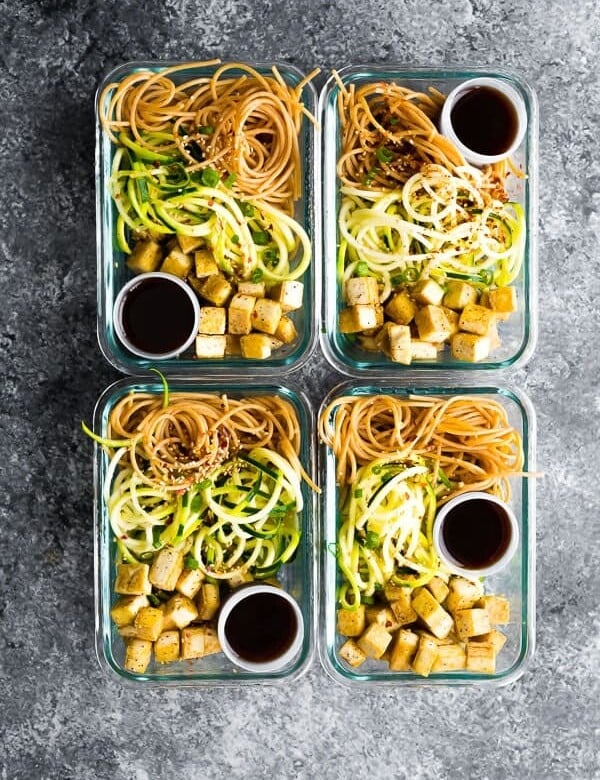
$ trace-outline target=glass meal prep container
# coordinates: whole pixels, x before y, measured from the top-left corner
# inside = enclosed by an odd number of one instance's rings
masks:
[[[127,683],[140,685],[181,686],[240,685],[260,682],[279,683],[296,679],[306,671],[314,655],[315,635],[315,578],[314,531],[316,498],[312,490],[303,481],[302,494],[304,505],[299,517],[300,543],[289,561],[281,565],[276,575],[279,585],[297,601],[302,614],[304,633],[301,648],[296,656],[279,670],[264,672],[245,671],[228,660],[222,652],[191,660],[180,660],[169,663],[158,663],[153,655],[149,665],[142,674],[125,669],[125,641],[111,617],[110,611],[119,597],[114,590],[117,562],[123,560],[109,518],[105,494],[109,457],[102,447],[95,443],[94,466],[95,621],[96,653],[101,666]],[[308,400],[301,394],[282,385],[210,383],[198,383],[188,377],[169,381],[169,393],[212,393],[230,398],[273,396],[288,402],[296,412],[302,434],[299,457],[308,474],[315,475],[315,451],[310,432],[313,426],[311,409]],[[93,416],[94,432],[105,436],[111,408],[132,391],[162,396],[163,384],[141,378],[123,378],[110,385],[97,400]],[[267,583],[272,580],[255,580]]]
[[[365,372],[372,376],[383,377],[399,373],[407,369],[482,370],[499,369],[525,363],[534,350],[537,334],[537,149],[538,122],[536,98],[531,88],[518,77],[506,71],[471,68],[459,69],[405,68],[393,65],[356,65],[338,70],[339,81],[347,88],[352,86],[357,89],[375,82],[394,83],[418,92],[426,92],[430,86],[445,95],[470,78],[489,76],[513,87],[523,99],[527,116],[527,126],[523,140],[511,159],[515,166],[527,175],[523,179],[510,174],[507,179],[507,195],[522,208],[525,225],[525,238],[522,264],[517,277],[511,284],[516,294],[516,309],[507,320],[498,323],[500,345],[492,349],[487,357],[475,362],[454,359],[448,346],[423,359],[413,359],[409,366],[394,362],[381,351],[370,351],[360,345],[356,333],[340,333],[339,315],[345,305],[340,256],[341,237],[338,220],[342,198],[336,167],[342,146],[341,136],[342,130],[338,107],[340,88],[338,80],[331,76],[320,93],[319,108],[323,141],[322,200],[323,256],[324,262],[321,344],[328,361],[343,373],[356,377],[364,376]],[[383,160],[393,159],[389,153]]]
[[[335,548],[340,520],[339,498],[340,492],[336,482],[336,460],[330,448],[321,443],[319,451],[319,468],[322,488],[320,520],[320,589],[319,650],[322,664],[330,676],[340,683],[352,686],[413,686],[468,685],[499,686],[513,682],[523,673],[532,657],[535,643],[535,477],[512,477],[510,505],[519,525],[519,542],[517,550],[508,567],[484,579],[485,593],[507,597],[510,607],[510,622],[496,627],[507,637],[506,643],[497,656],[495,674],[479,673],[463,670],[432,673],[427,677],[418,675],[412,671],[392,671],[384,661],[369,659],[354,669],[340,654],[340,649],[348,637],[338,633],[339,587],[343,582],[335,555]],[[428,380],[418,378],[403,386],[384,380],[378,384],[362,385],[356,382],[347,382],[335,387],[323,402],[320,413],[334,400],[343,396],[359,396],[385,394],[400,397],[412,394],[445,398],[466,395],[498,401],[506,411],[508,422],[521,435],[524,457],[523,472],[533,472],[535,468],[536,446],[536,422],[534,409],[526,395],[517,389],[468,382],[435,386],[436,377],[429,373]]]
[[[316,164],[317,125],[304,115],[298,140],[300,165],[301,194],[295,205],[294,219],[306,231],[312,250],[311,262],[298,281],[303,282],[302,306],[287,313],[295,326],[296,336],[273,350],[268,358],[246,358],[226,352],[225,357],[196,358],[193,345],[179,356],[161,360],[160,365],[164,374],[200,374],[208,370],[211,375],[245,375],[250,368],[255,375],[279,375],[298,368],[306,361],[317,341],[315,302],[319,296],[320,243],[313,240],[318,233],[319,214],[315,204],[315,194],[319,188],[319,168]],[[186,65],[179,62],[136,61],[123,64],[108,73],[99,86],[96,98],[96,198],[97,220],[97,335],[100,348],[106,359],[116,368],[126,374],[140,373],[156,363],[156,359],[138,357],[125,348],[117,336],[112,309],[119,291],[134,275],[126,264],[127,255],[121,249],[117,234],[118,212],[111,194],[111,173],[116,147],[102,127],[100,101],[108,84],[118,84],[142,71],[160,73],[172,66]],[[262,75],[271,75],[274,65],[286,84],[294,88],[304,80],[304,73],[284,62],[243,62]],[[189,68],[181,69],[169,76],[176,83],[202,77],[209,77],[221,66],[190,63]],[[310,82],[302,86],[301,99],[304,106],[314,117],[317,102],[315,89]],[[233,68],[225,73],[225,77],[238,77],[244,72],[238,68]],[[104,96],[104,108],[115,91],[111,90]],[[204,300],[202,305],[219,306],[225,305]],[[207,333],[221,333],[207,329]]]

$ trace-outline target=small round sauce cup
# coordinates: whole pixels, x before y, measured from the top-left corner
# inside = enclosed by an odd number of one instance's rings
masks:
[[[527,113],[524,100],[516,89],[502,79],[487,77],[479,77],[462,82],[449,93],[443,105],[440,117],[440,132],[454,144],[468,163],[480,167],[498,162],[512,155],[521,144],[527,127]],[[496,153],[480,151],[482,147],[499,133],[499,124],[506,122],[506,137]],[[465,140],[466,136],[477,137],[479,149],[470,147]]]
[[[451,573],[473,579],[494,574],[507,567],[518,548],[519,540],[519,528],[515,514],[507,503],[489,493],[474,491],[460,494],[442,506],[435,519],[433,531],[433,545],[442,563]]]
[[[122,287],[116,298],[113,310],[113,322],[116,334],[123,345],[136,356],[148,359],[167,359],[175,357],[187,350],[193,343],[198,331],[200,311],[198,299],[192,289],[183,281],[176,276],[160,272],[150,272],[136,275]]]
[[[301,610],[296,600],[285,591],[277,587],[265,584],[251,584],[238,588],[224,603],[218,616],[217,633],[223,652],[232,663],[247,671],[258,673],[270,673],[279,671],[291,663],[301,650],[304,637],[304,623]]]

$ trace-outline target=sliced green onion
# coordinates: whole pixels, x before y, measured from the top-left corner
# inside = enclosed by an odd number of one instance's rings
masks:
[[[203,170],[201,176],[201,181],[205,186],[210,187],[215,187],[219,183],[220,179],[218,172],[212,168],[208,167]]]
[[[263,246],[268,244],[270,239],[269,234],[265,231],[253,231],[252,236],[253,240],[256,245]]]
[[[230,173],[226,178],[224,182],[225,186],[229,188],[233,187],[234,184],[237,178],[236,174],[232,173]]]
[[[393,152],[384,147],[379,147],[376,151],[376,156],[379,161],[383,163],[388,163],[392,161],[395,156]]]
[[[196,570],[199,568],[199,564],[195,557],[189,553],[184,556],[184,568],[190,570]]]
[[[198,133],[201,135],[210,135],[214,134],[214,132],[215,128],[213,126],[209,125],[203,125],[198,128]]]

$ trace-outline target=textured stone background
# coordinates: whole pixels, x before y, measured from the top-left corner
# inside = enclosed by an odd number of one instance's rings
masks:
[[[0,223],[2,404],[0,410],[0,772],[2,778],[307,778],[599,778],[598,513],[598,386],[600,159],[598,154],[600,13],[596,2],[527,2],[382,0],[361,2],[173,1],[136,3],[49,0],[0,2]],[[349,691],[332,683],[317,664],[295,686],[274,689],[151,691],[125,688],[101,672],[93,654],[92,450],[79,431],[80,418],[90,419],[95,398],[116,375],[101,358],[95,336],[95,228],[93,158],[93,96],[102,74],[124,60],[151,58],[206,58],[217,54],[224,58],[287,59],[304,69],[366,61],[429,65],[464,63],[515,68],[537,89],[541,116],[540,161],[540,340],[530,365],[509,377],[529,393],[539,412],[539,464],[546,474],[538,489],[538,650],[528,673],[508,689]],[[337,380],[320,357],[296,381],[314,397]]]

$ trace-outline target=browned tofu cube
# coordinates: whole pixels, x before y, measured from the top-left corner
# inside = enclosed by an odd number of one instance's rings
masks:
[[[413,287],[411,291],[414,300],[424,305],[431,305],[438,306],[442,301],[444,294],[444,289],[436,282],[432,279],[421,279]]]
[[[417,307],[406,291],[402,291],[393,295],[388,301],[384,310],[387,317],[397,324],[403,325],[407,325],[413,320],[417,310]]]
[[[409,671],[419,643],[419,636],[410,630],[404,629],[400,629],[395,635],[392,643],[389,660],[389,666],[392,671]]]
[[[221,307],[226,304],[233,292],[233,288],[230,282],[222,276],[217,274],[206,277],[204,282],[201,287],[201,293],[204,298],[216,306]]]
[[[205,577],[203,573],[200,569],[185,569],[185,567],[176,584],[176,590],[183,595],[192,600],[197,594]]]
[[[303,298],[304,286],[302,282],[292,280],[282,282],[274,287],[270,291],[270,297],[279,303],[283,313],[300,309],[303,304]]]
[[[494,675],[496,670],[495,660],[496,656],[493,645],[487,642],[468,642],[466,646],[466,670],[473,672]]]
[[[498,655],[506,642],[507,638],[503,633],[495,629],[489,632],[470,639],[469,642],[485,642],[489,643],[493,646],[495,655]]]
[[[394,600],[390,602],[390,607],[399,625],[402,626],[415,622],[418,618],[412,603],[412,590],[406,587],[394,592]]]
[[[197,358],[202,359],[211,359],[224,357],[226,348],[226,335],[217,335],[199,334],[195,340],[195,353]]]
[[[463,331],[481,336],[487,336],[491,327],[496,321],[494,312],[487,308],[476,304],[468,304],[462,311],[459,320],[459,329]]]
[[[479,362],[487,358],[491,350],[491,342],[489,336],[481,336],[470,333],[460,332],[453,335],[451,341],[451,349],[452,355],[455,359],[467,362]]]
[[[446,583],[441,578],[436,576],[431,579],[426,585],[427,588],[432,594],[438,603],[443,603],[449,594],[449,589]]]
[[[510,603],[505,597],[493,595],[485,595],[477,602],[476,606],[484,609],[488,612],[489,620],[491,625],[506,624],[510,622]]]
[[[162,664],[175,662],[179,659],[180,651],[180,635],[178,630],[170,630],[168,631],[163,631],[154,644],[154,655],[157,662]]]
[[[218,584],[208,583],[203,583],[197,600],[198,614],[199,619],[207,621],[212,619],[217,612],[220,606],[220,592]]]
[[[163,629],[163,613],[161,609],[157,607],[147,606],[140,609],[136,615],[134,622],[137,637],[141,639],[153,642],[157,639]]]
[[[452,332],[452,327],[445,312],[440,306],[430,305],[426,305],[417,312],[415,316],[415,321],[418,331],[419,339],[423,341],[436,343],[446,341],[450,336]]]
[[[371,623],[365,630],[361,636],[357,639],[357,644],[366,656],[370,658],[379,659],[386,650],[392,639],[391,634],[382,626],[377,623]]]
[[[412,339],[410,344],[411,356],[413,360],[435,360],[437,357],[437,345],[433,343],[423,341],[416,339]]]
[[[436,600],[430,592],[425,588],[421,588],[413,597],[412,602],[412,606],[419,617],[435,637],[440,638],[446,637],[453,628],[453,622],[452,618]]]
[[[191,256],[181,251],[178,247],[174,247],[168,254],[163,261],[160,268],[161,272],[172,274],[184,280],[191,273],[193,266],[193,260]]]
[[[202,249],[195,252],[194,256],[195,268],[195,274],[198,279],[204,279],[211,276],[217,276],[219,270],[212,251],[207,249]]]
[[[188,626],[181,630],[181,659],[188,660],[204,657],[205,635],[204,626]]]
[[[451,309],[460,310],[469,304],[473,304],[477,302],[478,293],[475,287],[467,282],[456,280],[448,280],[446,287],[446,292],[443,297],[442,304]]]
[[[274,336],[284,344],[292,344],[297,337],[297,330],[293,321],[290,317],[283,315],[280,320]]]
[[[195,250],[200,249],[204,243],[204,236],[199,236],[185,235],[181,233],[177,235],[177,242],[181,251],[186,254],[190,254]]]
[[[252,315],[257,298],[247,295],[238,293],[233,297],[229,306],[229,315],[228,330],[230,334],[239,335],[246,335],[251,332],[253,324],[252,319]]]
[[[136,595],[119,598],[110,611],[111,618],[115,624],[119,627],[125,626],[131,624],[134,620],[137,613],[141,608],[150,605],[146,595]]]
[[[416,654],[412,662],[412,669],[418,674],[425,677],[429,676],[438,654],[438,646],[434,641],[421,635]]]
[[[488,303],[491,309],[495,312],[497,317],[504,319],[517,310],[517,306],[516,291],[514,287],[501,287],[489,290],[488,297]]]
[[[225,355],[230,356],[242,356],[240,336],[229,334],[225,334]]]
[[[204,656],[206,656],[218,653],[222,650],[216,629],[210,625],[203,626],[204,634]]]
[[[463,640],[489,632],[491,628],[487,610],[479,608],[473,608],[469,609],[456,611],[454,615],[457,635]]]
[[[452,644],[438,645],[437,652],[437,656],[433,664],[431,671],[435,673],[461,670],[465,668],[466,660],[466,654],[462,645],[454,643]]]
[[[266,298],[256,299],[251,316],[252,327],[258,331],[272,335],[276,332],[280,320],[282,315],[282,309],[279,302]]]
[[[348,639],[342,646],[339,651],[340,656],[351,666],[355,668],[361,665],[365,661],[367,657],[365,654],[353,639]]]
[[[356,610],[343,609],[339,609],[337,613],[337,629],[340,634],[350,637],[355,637],[360,635],[364,631],[366,622],[365,617],[365,606],[361,604]]]
[[[180,548],[176,548],[168,546],[161,549],[155,557],[150,570],[149,579],[152,584],[157,588],[162,590],[171,591],[175,590],[176,584],[184,568],[183,552]]]
[[[477,601],[482,597],[482,587],[481,583],[458,576],[452,576],[449,581],[449,586],[450,592],[447,597],[445,602],[445,606],[447,610],[453,613],[460,609],[468,609],[474,606]]]
[[[377,326],[378,316],[376,306],[372,305],[355,305],[342,310],[339,315],[339,327],[341,333],[355,333],[367,331]]]
[[[121,563],[117,565],[117,574],[114,589],[116,593],[127,595],[146,595],[150,594],[152,589],[149,577],[150,567],[146,564]]]
[[[245,295],[255,299],[265,297],[266,291],[264,282],[240,281],[237,287],[237,293],[241,295]]]
[[[390,324],[388,329],[389,347],[389,356],[394,362],[398,362],[405,365],[409,365],[412,360],[411,339],[411,335],[409,326],[405,325]]]
[[[222,307],[204,306],[200,308],[198,332],[202,334],[224,334],[226,329],[226,309]]]
[[[392,633],[400,628],[400,624],[389,606],[377,605],[368,605],[365,610],[365,615],[367,623],[378,623],[385,628],[388,632]]]
[[[152,642],[150,641],[138,638],[132,638],[127,641],[126,648],[124,665],[126,670],[135,673],[143,674],[146,671],[152,656]]]
[[[157,271],[162,261],[163,251],[161,246],[158,242],[151,239],[143,240],[137,242],[134,247],[126,262],[127,266],[135,273],[144,273]]]
[[[354,277],[347,280],[344,287],[346,304],[350,307],[356,305],[367,305],[379,303],[379,290],[377,280],[371,276],[366,276],[362,277]]]
[[[165,620],[169,623],[169,625],[173,624],[180,629],[188,625],[198,617],[198,611],[195,605],[190,598],[181,594],[173,595],[166,603],[163,612]]]
[[[459,332],[460,313],[450,308],[445,306],[440,306],[445,315],[449,325],[450,331],[450,336],[447,338],[451,338],[455,334]]]
[[[244,358],[264,360],[271,357],[272,351],[271,341],[267,334],[259,333],[249,333],[251,334],[240,336],[241,353]]]

